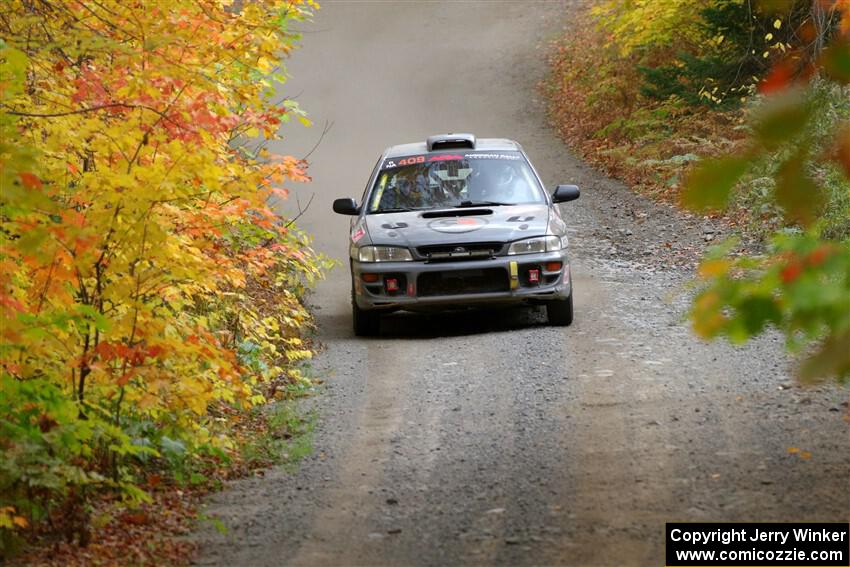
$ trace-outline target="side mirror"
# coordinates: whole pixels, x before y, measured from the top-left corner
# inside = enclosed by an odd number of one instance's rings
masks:
[[[571,201],[578,199],[580,195],[579,187],[575,185],[558,185],[553,193],[553,200],[555,203],[559,203]]]
[[[342,198],[338,199],[335,199],[333,203],[333,211],[336,213],[346,215],[358,215],[360,211],[355,199],[351,198]]]

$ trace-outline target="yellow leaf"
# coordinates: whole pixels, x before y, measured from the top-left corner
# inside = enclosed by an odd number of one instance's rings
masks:
[[[775,29],[779,30],[781,28],[782,24],[781,20],[780,19],[776,19],[773,24]]]
[[[274,68],[274,63],[267,58],[263,57],[260,57],[257,64],[259,69],[265,73],[268,72]]]

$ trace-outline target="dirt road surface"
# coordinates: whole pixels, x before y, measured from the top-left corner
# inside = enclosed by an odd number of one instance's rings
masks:
[[[205,514],[219,518],[229,530],[223,535],[208,526],[200,530],[202,565],[663,565],[665,521],[849,521],[850,513],[850,435],[845,421],[847,393],[835,388],[800,389],[794,383],[778,337],[766,337],[742,348],[699,342],[682,321],[694,254],[719,228],[641,199],[574,158],[549,129],[535,86],[545,72],[542,43],[557,36],[569,22],[571,4],[559,2],[324,2],[315,22],[304,25],[304,47],[287,64],[293,76],[285,94],[297,97],[317,124],[312,130],[288,125],[289,139],[279,150],[301,156],[311,150],[326,120],[334,125],[310,158],[313,183],[296,191],[302,205],[315,193],[313,203],[299,221],[319,250],[345,261],[348,220],[330,212],[333,198],[359,195],[382,148],[450,130],[513,138],[523,144],[548,186],[574,182],[583,188],[581,200],[563,206],[573,230],[576,321],[570,328],[549,328],[538,308],[428,317],[395,315],[385,321],[380,339],[357,339],[351,331],[347,265],[334,270],[313,296],[324,350],[314,364],[326,383],[323,394],[312,400],[319,414],[313,452],[294,473],[273,469],[265,477],[240,481],[211,499]],[[791,446],[812,454],[808,460],[787,450]]]

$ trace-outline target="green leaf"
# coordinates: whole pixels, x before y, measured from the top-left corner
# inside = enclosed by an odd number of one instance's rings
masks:
[[[717,159],[710,159],[703,162],[692,172],[687,180],[682,196],[682,202],[687,207],[698,211],[721,208],[727,203],[731,190],[750,166],[750,159],[740,157],[728,156]]]
[[[754,131],[757,139],[768,149],[775,149],[803,131],[809,122],[813,109],[810,104],[793,96],[781,99],[768,106],[759,118],[754,126]]]
[[[786,219],[795,221],[805,227],[810,226],[816,219],[825,202],[825,196],[823,190],[806,172],[806,158],[808,154],[808,148],[803,148],[781,165],[779,170],[775,194],[778,204],[783,207]]]
[[[738,308],[744,328],[749,336],[753,336],[762,332],[767,324],[772,323],[780,323],[782,319],[782,313],[776,301],[773,297],[757,296],[753,296],[745,299],[739,304]]]
[[[821,61],[826,75],[838,82],[845,84],[850,83],[850,42],[838,42],[824,50]]]
[[[843,333],[829,337],[822,345],[819,351],[804,361],[799,370],[799,376],[802,381],[810,383],[819,381],[831,375],[842,377],[850,376],[850,351],[847,347],[850,342],[850,329]]]

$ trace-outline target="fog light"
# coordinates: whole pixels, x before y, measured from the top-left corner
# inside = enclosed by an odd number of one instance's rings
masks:
[[[546,271],[551,272],[555,272],[560,271],[562,267],[562,263],[560,262],[548,262],[545,266]]]
[[[374,283],[378,281],[379,279],[379,274],[371,273],[363,273],[362,276],[363,281],[367,283]]]
[[[540,271],[537,269],[532,269],[528,271],[529,278],[529,282],[532,283],[539,283],[540,279]]]
[[[399,291],[399,283],[397,278],[387,278],[385,281],[385,287],[388,292],[395,292]]]

